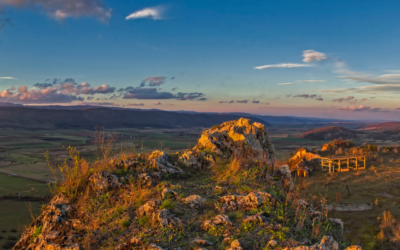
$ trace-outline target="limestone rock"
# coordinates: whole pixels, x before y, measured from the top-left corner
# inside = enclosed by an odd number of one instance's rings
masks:
[[[339,244],[334,240],[332,236],[324,236],[319,244],[318,243],[309,247],[307,246],[300,246],[292,248],[288,248],[288,250],[339,250]]]
[[[227,250],[243,250],[243,249],[239,241],[240,240],[236,240],[232,242],[230,246],[225,249]]]
[[[252,192],[245,196],[240,195],[227,195],[220,198],[219,201],[223,204],[221,209],[220,207],[220,212],[225,212],[229,211],[236,210],[239,208],[244,209],[248,209],[257,208],[261,206],[264,202],[270,200],[273,196],[265,192]]]
[[[161,178],[160,173],[154,172],[152,173],[144,173],[138,174],[137,178],[140,179],[143,185],[148,187],[153,186],[157,184]]]
[[[270,240],[268,243],[268,246],[274,247],[277,246],[278,242],[274,240]]]
[[[253,160],[264,161],[274,165],[275,161],[275,152],[274,147],[268,135],[264,125],[257,123],[251,124],[249,119],[243,118],[238,120],[226,122],[218,126],[203,131],[201,137],[198,141],[198,144],[192,149],[198,151],[203,150],[221,154],[224,152],[240,157]]]
[[[212,243],[200,238],[196,238],[190,242],[193,244],[195,244],[201,246],[206,246],[213,245]]]
[[[197,157],[195,157],[192,151],[185,151],[179,158],[179,160],[181,160],[185,166],[196,169],[200,169],[202,166],[202,165],[197,159]]]
[[[154,244],[148,244],[146,248],[148,250],[164,250],[164,248],[162,248],[159,246],[153,243]]]
[[[164,188],[162,191],[162,199],[175,198],[178,196],[178,193],[174,191],[167,188]]]
[[[190,207],[195,209],[199,209],[205,206],[206,199],[201,197],[198,195],[192,195],[184,199],[183,200],[184,203],[189,205]]]
[[[149,201],[143,205],[139,207],[138,211],[138,215],[141,216],[147,215],[148,216],[153,215],[158,209],[161,204],[160,200],[151,200]]]
[[[156,150],[149,156],[150,166],[156,169],[163,174],[178,174],[183,173],[183,170],[180,168],[171,164],[168,160],[168,156],[165,152]]]
[[[164,227],[171,225],[177,225],[182,224],[182,221],[178,218],[168,209],[163,209],[159,211],[157,215],[157,220],[159,221],[161,226]]]
[[[207,231],[208,230],[212,227],[217,225],[221,225],[228,226],[232,225],[232,223],[227,215],[225,215],[221,214],[221,215],[216,216],[211,220],[205,221],[202,226],[203,229]]]
[[[263,213],[260,213],[252,216],[248,216],[242,221],[247,222],[256,222],[263,223],[267,222],[267,218],[266,217]]]
[[[89,179],[92,184],[93,187],[98,194],[102,194],[106,192],[110,189],[118,187],[123,184],[118,181],[118,177],[108,172],[102,171],[101,172],[97,172],[93,174],[92,175]]]
[[[282,176],[284,179],[285,183],[292,188],[294,187],[294,183],[293,182],[291,173],[290,169],[288,165],[281,165],[283,166],[278,166],[276,169],[278,174]]]

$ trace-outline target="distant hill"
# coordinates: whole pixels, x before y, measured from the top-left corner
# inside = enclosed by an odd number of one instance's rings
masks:
[[[332,140],[341,138],[344,139],[352,139],[357,137],[357,133],[354,131],[343,127],[337,126],[328,126],[330,127],[325,127],[309,130],[305,132],[301,135],[302,138],[306,138],[312,140]]]
[[[387,122],[383,123],[375,124],[365,126],[360,129],[364,130],[395,130],[400,129],[400,122]]]
[[[103,126],[108,129],[115,128],[142,128],[146,127],[159,128],[184,128],[203,127],[207,128],[220,123],[241,118],[237,115],[199,114],[186,114],[173,112],[159,111],[142,111],[102,108],[94,108],[67,110],[68,109],[43,109],[23,107],[0,107],[0,128],[42,129],[93,129],[99,126]],[[252,118],[251,122],[259,122],[267,126],[271,125],[257,118]]]

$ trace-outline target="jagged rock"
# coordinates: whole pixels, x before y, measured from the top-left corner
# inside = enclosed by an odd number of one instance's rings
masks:
[[[153,243],[154,244],[148,244],[146,248],[148,250],[164,250],[164,248],[162,248],[159,246]]]
[[[174,191],[167,188],[164,188],[162,192],[162,199],[172,198],[176,198],[178,195],[178,193]]]
[[[163,174],[178,174],[183,173],[183,170],[180,168],[171,164],[168,160],[168,156],[165,152],[156,150],[157,151],[152,152],[152,153],[149,157],[150,162],[150,166],[156,169]]]
[[[277,173],[281,175],[284,179],[286,184],[292,188],[294,187],[294,183],[293,182],[291,173],[290,169],[288,165],[281,165],[283,166],[278,166],[276,170],[277,170]]]
[[[197,151],[204,150],[213,152],[218,154],[222,154],[222,152],[228,152],[229,154],[248,159],[265,161],[272,164],[275,164],[275,152],[274,147],[268,135],[264,125],[257,123],[250,124],[250,120],[245,118],[238,119],[240,120],[226,122],[221,125],[203,131],[201,137],[198,141],[198,144],[192,149]]]
[[[139,207],[138,211],[138,215],[141,216],[147,215],[148,216],[153,215],[158,209],[161,204],[160,200],[150,200],[145,204]]]
[[[231,247],[227,247],[226,250],[243,250],[243,249],[239,241],[240,240],[236,240],[232,242],[230,246]]]
[[[141,180],[142,184],[149,187],[152,186],[156,185],[161,178],[160,173],[154,172],[152,173],[144,173],[138,174],[137,178]]]
[[[196,169],[200,169],[202,166],[202,164],[198,161],[196,156],[194,155],[192,151],[185,151],[179,158],[179,160],[181,160],[185,166],[190,167]]]
[[[254,222],[265,223],[267,220],[266,216],[262,213],[257,214],[252,216],[249,216],[242,220],[245,222]]]
[[[157,215],[157,219],[162,227],[165,227],[169,225],[177,225],[182,224],[182,221],[178,218],[168,209],[163,209],[159,211]]]
[[[198,195],[192,195],[184,199],[183,200],[184,203],[189,205],[190,207],[195,209],[199,209],[205,206],[206,199],[201,197]]]
[[[192,243],[190,244],[194,244],[198,245],[203,246],[213,245],[212,243],[200,238],[196,238],[190,242]]]
[[[123,184],[118,181],[118,177],[108,172],[102,171],[101,172],[97,172],[93,174],[92,175],[89,179],[94,189],[98,194],[102,194],[110,189],[118,187]]]
[[[221,215],[216,216],[211,220],[205,221],[202,226],[203,229],[207,231],[208,230],[212,227],[218,225],[223,225],[228,226],[232,225],[232,223],[227,215],[225,215],[221,214]]]
[[[235,195],[227,195],[220,198],[219,201],[223,204],[221,209],[220,207],[220,212],[224,212],[228,211],[237,210],[238,208],[245,209],[257,208],[263,204],[266,201],[270,200],[273,196],[269,194],[264,192],[252,192],[245,196]]]

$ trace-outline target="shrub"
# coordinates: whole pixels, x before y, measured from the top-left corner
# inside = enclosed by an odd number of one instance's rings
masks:
[[[173,209],[175,204],[174,203],[171,199],[164,199],[166,200],[162,201],[160,208],[161,209]]]
[[[35,239],[42,233],[42,226],[38,226],[40,227],[36,227],[33,232],[32,234],[32,238]]]
[[[130,223],[130,219],[126,219],[122,221],[121,226],[125,228],[129,227]]]

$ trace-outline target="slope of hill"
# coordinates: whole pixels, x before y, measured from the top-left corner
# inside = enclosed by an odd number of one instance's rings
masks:
[[[17,107],[0,107],[0,128],[44,129],[54,129],[58,128],[65,129],[94,129],[95,127],[102,126],[109,129],[116,128],[127,128],[125,127],[138,128],[150,127],[157,128],[177,128],[181,127],[185,128],[194,127],[210,127],[214,124],[221,123],[225,121],[238,119],[241,117],[234,115],[202,114],[184,114],[172,112],[160,111],[153,111],[117,110],[106,108],[93,108],[74,110],[39,109],[35,108]],[[267,126],[270,124],[256,118],[252,118],[253,122],[259,122]]]
[[[395,130],[400,129],[400,122],[386,122],[384,123],[374,124],[362,127],[361,130]]]
[[[357,137],[357,133],[356,132],[346,128],[337,126],[328,126],[330,127],[325,127],[309,130],[301,134],[301,138],[306,138],[312,140],[332,140],[340,138],[345,139],[352,139]]]
[[[113,249],[118,250],[143,249],[151,250],[178,249],[184,250],[197,249],[219,250],[304,249],[344,250],[348,245],[343,239],[343,224],[341,220],[330,218],[303,199],[295,190],[290,171],[287,166],[273,166],[275,152],[264,126],[258,123],[251,124],[247,118],[236,121],[231,121],[204,131],[198,145],[192,150],[168,155],[164,152],[156,151],[149,155],[125,155],[108,163],[98,162],[90,165],[78,157],[72,157],[71,165],[62,166],[65,174],[61,186],[56,186],[57,193],[49,203],[43,207],[43,212],[26,228],[14,250],[48,249],[61,250]],[[346,250],[361,250],[361,247],[353,246]]]

